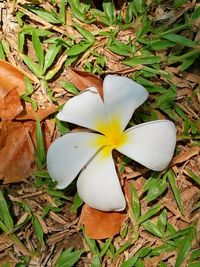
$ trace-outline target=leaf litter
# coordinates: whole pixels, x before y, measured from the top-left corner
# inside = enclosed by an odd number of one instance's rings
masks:
[[[1,118],[0,131],[0,179],[4,179],[1,185],[0,236],[0,266],[125,266],[187,266],[191,267],[200,265],[200,221],[199,211],[200,159],[199,155],[200,135],[199,107],[200,103],[198,58],[199,54],[199,20],[200,8],[197,2],[176,1],[156,3],[145,1],[103,1],[103,5],[97,2],[66,1],[17,1],[15,6],[12,1],[6,0],[2,6],[2,27],[0,35],[0,112]],[[65,190],[57,190],[45,168],[45,150],[53,140],[71,130],[80,131],[72,125],[61,122],[54,118],[56,112],[70,97],[90,86],[96,86],[102,95],[102,79],[109,73],[129,76],[147,88],[150,94],[149,102],[139,109],[132,118],[131,125],[161,118],[171,119],[177,126],[177,145],[175,155],[168,169],[160,173],[153,172],[128,159],[115,152],[116,165],[126,196],[128,205],[125,214],[99,212],[84,205],[76,193],[76,187],[74,183]]]

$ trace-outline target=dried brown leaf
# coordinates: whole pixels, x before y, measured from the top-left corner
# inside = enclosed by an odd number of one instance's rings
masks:
[[[21,113],[23,109],[23,107],[21,103],[19,95],[16,89],[13,89],[7,93],[0,102],[0,117],[4,119],[5,120],[10,120],[14,119],[17,115]]]
[[[82,91],[88,88],[89,87],[96,87],[100,95],[103,96],[103,82],[98,76],[91,73],[72,68],[68,68],[67,73],[68,76],[70,81],[80,90]]]
[[[15,88],[16,88],[19,95],[25,93],[26,89],[24,78],[24,75],[20,70],[9,63],[5,61],[1,60],[0,61],[0,99],[2,98],[9,92]]]
[[[109,237],[113,237],[115,235],[120,232],[121,227],[126,217],[126,211],[120,212],[105,212],[94,209],[85,204],[83,207],[82,211],[82,215],[83,223],[85,226],[85,230],[86,234],[89,238],[96,239],[104,239]]]
[[[43,108],[41,108],[36,111],[33,110],[31,104],[29,103],[24,103],[24,110],[15,118],[18,120],[36,120],[37,118],[41,121],[53,113],[57,110],[57,107],[52,103],[50,103],[47,107]]]
[[[1,157],[0,166],[0,179],[4,179],[4,183],[9,183],[18,182],[29,177],[30,174],[34,167],[34,157],[33,152],[30,146],[29,138],[29,134],[32,134],[34,131],[34,122],[19,123],[21,122],[3,122],[1,133],[1,138],[0,159]]]

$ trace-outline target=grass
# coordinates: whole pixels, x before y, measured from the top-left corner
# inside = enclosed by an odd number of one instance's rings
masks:
[[[44,98],[60,107],[66,99],[78,93],[78,88],[66,78],[66,71],[69,66],[96,74],[103,78],[106,74],[113,73],[128,76],[144,86],[150,93],[149,101],[133,116],[130,125],[167,117],[177,125],[177,143],[175,157],[169,169],[159,173],[148,170],[124,157],[117,157],[117,165],[122,179],[131,179],[131,200],[129,204],[128,217],[119,234],[105,240],[92,240],[87,237],[80,222],[80,214],[82,203],[76,192],[76,187],[74,183],[64,190],[57,190],[45,168],[45,150],[39,121],[36,122],[37,154],[38,170],[24,182],[17,184],[1,185],[0,204],[0,266],[8,267],[12,266],[21,267],[37,265],[62,267],[77,266],[120,266],[124,267],[157,266],[161,267],[170,266],[176,267],[183,266],[194,267],[200,265],[199,232],[199,184],[200,174],[198,150],[191,150],[200,146],[200,136],[198,62],[200,50],[199,33],[200,6],[194,1],[130,1],[122,4],[117,0],[115,5],[110,1],[103,1],[102,6],[96,2],[73,0],[67,1],[39,1],[34,5],[27,1],[15,2],[7,0],[2,15],[3,26],[0,41],[0,58],[15,64],[32,75],[34,83],[27,79],[27,93],[21,98],[32,103],[33,110],[42,105]],[[64,135],[73,125],[64,124],[52,116],[42,123],[56,122],[54,136]],[[8,15],[5,19],[5,9]]]

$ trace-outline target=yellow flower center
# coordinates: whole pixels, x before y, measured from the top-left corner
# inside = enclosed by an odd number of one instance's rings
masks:
[[[123,132],[123,131],[120,124],[120,120],[117,118],[113,118],[113,119],[106,123],[104,122],[98,122],[96,128],[99,132],[103,134],[104,135],[99,135],[94,141],[94,145],[100,147],[100,146],[104,146],[103,153],[104,156],[109,156],[111,151],[118,148],[122,145],[127,141],[127,134]]]

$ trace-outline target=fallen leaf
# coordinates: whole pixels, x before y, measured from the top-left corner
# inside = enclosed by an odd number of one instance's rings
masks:
[[[0,61],[0,99],[2,98],[9,92],[15,88],[16,88],[19,95],[21,95],[25,93],[26,91],[26,87],[24,79],[24,75],[20,70],[9,63],[5,61],[1,60]]]
[[[1,135],[0,136],[1,141],[0,156],[1,159],[0,164],[0,179],[4,179],[4,183],[9,183],[18,182],[29,177],[30,174],[34,168],[34,153],[32,150],[29,138],[29,134],[33,133],[35,129],[35,122],[27,122],[23,123],[19,122],[11,122],[7,121],[2,123]]]
[[[77,70],[79,69],[72,68],[68,68],[67,73],[68,76],[70,81],[80,90],[82,91],[89,87],[96,87],[100,95],[103,96],[103,81],[96,75],[88,72]]]
[[[13,89],[7,93],[8,94],[4,96],[2,100],[0,100],[0,117],[5,120],[10,120],[14,119],[17,115],[21,113],[23,109],[23,107],[21,103],[19,95],[16,89]]]
[[[24,79],[25,75],[20,70],[9,63],[0,59],[0,115],[6,119],[11,119],[15,118],[19,120],[35,120],[38,118],[42,120],[57,110],[57,107],[53,103],[49,103],[49,105],[43,109],[39,109],[36,111],[33,110],[31,104],[24,101],[20,100],[20,96],[26,92],[26,87]]]
[[[85,226],[85,232],[88,237],[94,239],[104,239],[109,237],[113,237],[115,235],[120,232],[122,224],[126,218],[126,211],[120,212],[105,212],[94,209],[85,204],[83,207],[82,212],[82,217],[83,223]]]
[[[33,110],[31,104],[29,103],[25,103],[24,101],[24,108],[22,112],[15,118],[18,120],[36,120],[37,118],[41,121],[53,113],[57,110],[57,106],[56,106],[52,103],[48,103],[50,104],[46,107],[45,108],[41,108],[36,111]]]

